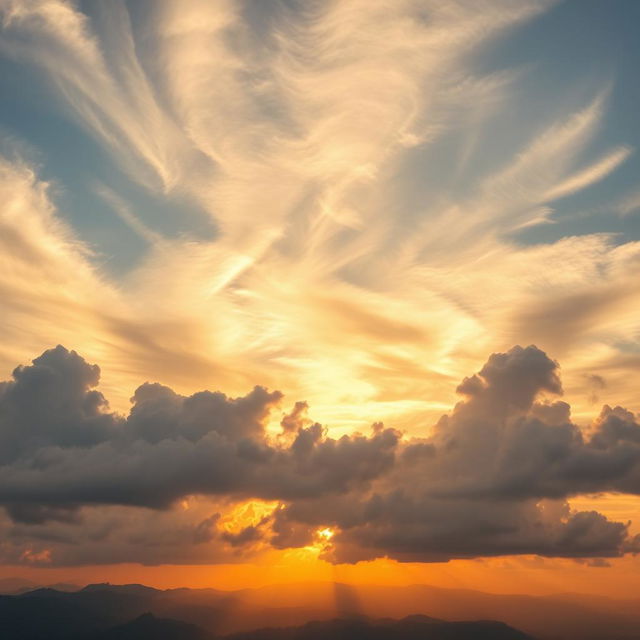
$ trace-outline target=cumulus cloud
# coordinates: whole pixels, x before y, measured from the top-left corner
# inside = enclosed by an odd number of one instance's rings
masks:
[[[567,499],[583,493],[617,491],[640,495],[640,425],[631,411],[605,406],[588,433],[571,422],[570,405],[554,398],[562,392],[558,364],[534,346],[493,354],[477,374],[464,379],[457,389],[463,399],[422,438],[402,438],[397,431],[375,423],[368,436],[358,433],[333,439],[326,428],[308,418],[306,402],[297,402],[278,428],[269,426],[282,401],[282,393],[257,387],[243,397],[229,398],[221,392],[202,391],[186,397],[159,383],[145,383],[133,393],[131,410],[126,417],[110,411],[106,398],[98,391],[99,367],[60,346],[15,369],[13,379],[0,385],[0,502],[7,512],[2,525],[13,545],[5,554],[19,554],[23,543],[31,549],[51,551],[46,562],[88,562],[89,554],[67,550],[70,539],[108,561],[122,557],[146,537],[143,528],[131,532],[132,523],[143,522],[143,516],[130,516],[150,509],[165,524],[162,540],[156,538],[146,562],[210,561],[224,557],[224,548],[236,552],[269,544],[277,548],[311,545],[319,528],[330,527],[336,532],[323,551],[333,561],[355,561],[389,555],[397,560],[441,561],[461,557],[538,553],[546,556],[609,557],[637,550],[637,541],[628,537],[628,524],[609,520],[595,511],[570,511]],[[275,505],[233,526],[222,526],[221,510],[202,500],[234,501],[257,499]],[[186,507],[194,495],[204,505],[192,511]],[[47,547],[33,547],[34,539]]]
[[[623,409],[605,407],[588,437],[571,421],[569,404],[551,398],[561,392],[558,364],[537,348],[532,346],[492,355],[480,372],[463,380],[457,391],[465,398],[436,424],[429,438],[404,442],[398,463],[364,495],[327,497],[305,502],[295,501],[277,513],[279,531],[287,531],[285,522],[306,523],[310,529],[328,521],[340,531],[328,556],[337,561],[355,561],[385,555],[405,561],[438,561],[482,555],[525,554],[572,557],[615,556],[633,547],[627,537],[627,524],[610,521],[597,511],[571,512],[566,501],[569,496],[601,491],[640,492],[640,427],[634,415]],[[287,545],[281,533],[276,542]]]
[[[300,428],[288,446],[272,445],[265,429],[265,420],[283,395],[258,387],[242,398],[228,398],[224,394],[205,391],[184,397],[159,384],[144,384],[136,390],[127,419],[109,411],[104,396],[94,389],[99,377],[99,367],[87,364],[79,355],[60,346],[35,359],[32,365],[15,369],[13,379],[0,387],[0,422],[3,440],[3,463],[0,472],[5,484],[0,500],[6,502],[59,507],[88,504],[115,504],[165,508],[183,496],[193,494],[219,494],[276,499],[285,499],[345,492],[370,481],[391,466],[399,435],[391,429],[382,430],[369,437],[358,435],[330,439],[318,424]]]

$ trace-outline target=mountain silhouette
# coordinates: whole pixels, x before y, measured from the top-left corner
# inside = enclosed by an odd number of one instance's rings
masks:
[[[213,640],[213,636],[195,625],[176,620],[156,618],[152,613],[145,613],[130,622],[99,632],[86,635],[82,640]]]
[[[489,621],[467,622],[447,622],[422,616],[410,616],[399,621],[389,620],[373,620],[353,618],[310,622],[300,627],[273,629],[264,629],[228,636],[225,640],[414,640],[532,640],[532,637],[500,622]]]
[[[150,613],[146,613],[132,621],[103,631],[86,635],[81,640],[324,640],[328,639],[341,640],[532,640],[530,636],[499,622],[486,621],[474,622],[447,622],[423,616],[413,616],[400,620],[339,619],[328,621],[314,621],[298,627],[260,629],[243,633],[217,637],[194,625],[174,620],[157,618]]]
[[[286,584],[228,592],[211,589],[156,589],[142,585],[114,585],[95,583],[72,593],[44,587],[18,595],[0,595],[0,638],[10,640],[108,640],[135,637],[140,640],[178,637],[182,640],[220,638],[235,640],[315,640],[321,637],[384,640],[405,640],[439,638],[443,640],[469,637],[502,639],[535,637],[539,640],[640,640],[640,608],[636,599],[627,601],[566,594],[550,597],[490,594],[469,590],[443,589],[422,585],[394,587],[332,583]]]

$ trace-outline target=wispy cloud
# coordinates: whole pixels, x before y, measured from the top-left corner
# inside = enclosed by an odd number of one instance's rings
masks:
[[[104,177],[98,193],[146,245],[133,270],[116,278],[105,273],[94,253],[68,223],[35,169],[5,161],[2,187],[8,195],[3,213],[7,233],[23,240],[8,245],[1,279],[7,308],[1,323],[10,344],[2,355],[5,370],[52,341],[70,344],[103,363],[105,384],[116,406],[126,408],[130,386],[166,371],[165,380],[185,393],[204,386],[223,386],[237,393],[258,381],[312,401],[322,421],[356,427],[375,415],[406,425],[430,422],[452,398],[456,380],[489,352],[525,340],[561,352],[570,387],[621,355],[616,345],[633,343],[639,327],[632,311],[639,297],[629,275],[637,270],[638,245],[606,234],[581,235],[525,248],[513,240],[519,232],[555,219],[552,205],[597,183],[631,159],[631,146],[612,143],[602,157],[588,152],[606,117],[610,90],[595,92],[589,101],[567,89],[566,107],[532,121],[513,110],[518,98],[527,99],[527,73],[518,68],[482,68],[483,55],[509,30],[519,28],[554,4],[547,2],[389,2],[156,2],[138,13],[120,1],[86,8],[61,0],[4,1],[0,51],[29,70],[39,69],[60,112],[100,143],[124,178],[173,207],[175,193],[197,206],[217,226],[214,239],[193,234],[171,238],[156,229],[152,206],[143,212]],[[486,141],[486,125],[509,117],[515,125],[514,139]],[[631,401],[631,382],[615,386],[619,403]],[[618,206],[622,216],[634,212],[632,196]],[[592,411],[585,391],[582,410]],[[177,203],[171,215],[184,215]]]
[[[551,189],[546,195],[549,200],[553,200],[567,196],[578,191],[580,191],[603,179],[612,172],[626,160],[632,152],[630,148],[626,147],[620,147],[610,152],[600,160],[579,172],[569,177],[567,180]]]

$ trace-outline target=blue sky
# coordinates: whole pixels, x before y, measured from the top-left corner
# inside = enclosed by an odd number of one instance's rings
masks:
[[[471,68],[478,73],[516,70],[521,74],[509,106],[485,122],[475,156],[469,160],[463,173],[453,171],[461,153],[460,131],[453,131],[441,142],[442,164],[424,173],[438,184],[445,182],[450,190],[463,190],[478,175],[517,150],[519,144],[545,119],[584,103],[604,87],[609,89],[605,116],[600,124],[600,130],[585,153],[602,154],[609,145],[638,146],[637,111],[640,105],[640,90],[636,81],[639,47],[636,30],[640,9],[634,0],[606,3],[596,0],[576,0],[557,3],[535,19],[508,32],[486,46]],[[56,203],[83,239],[103,255],[105,268],[116,275],[133,267],[145,247],[95,193],[98,183],[115,190],[144,218],[168,236],[187,234],[206,238],[215,233],[215,225],[206,214],[182,198],[171,199],[134,184],[54,92],[45,72],[7,53],[2,57],[0,119],[5,139],[26,146],[43,179],[56,183]],[[619,169],[596,185],[555,204],[554,225],[540,226],[517,235],[514,240],[525,243],[550,242],[566,235],[600,232],[622,233],[629,239],[637,239],[639,216],[612,216],[611,204],[618,194],[636,186],[639,160],[634,153]],[[254,32],[265,28],[264,15],[277,14],[277,3],[248,4],[246,14],[253,19]],[[129,9],[134,32],[143,34],[152,5],[142,2]],[[99,3],[87,2],[79,6],[90,17],[100,17]],[[419,158],[410,158],[414,170],[419,171]]]

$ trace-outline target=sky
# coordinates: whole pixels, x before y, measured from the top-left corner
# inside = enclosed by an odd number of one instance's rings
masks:
[[[501,591],[553,591],[561,584],[618,595],[637,589],[640,545],[640,400],[636,375],[640,366],[640,253],[639,2],[590,0],[180,0],[0,0],[0,381],[0,574],[98,577],[164,584],[250,585],[287,576],[310,579],[342,573],[348,580],[455,584]]]

